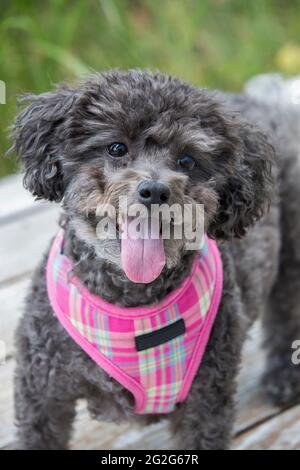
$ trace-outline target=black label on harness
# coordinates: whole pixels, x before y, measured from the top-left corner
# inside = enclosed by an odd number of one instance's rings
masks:
[[[154,347],[167,342],[185,333],[185,324],[182,318],[178,320],[178,321],[160,329],[152,332],[140,335],[135,337],[135,342],[137,351],[141,351],[150,348]]]

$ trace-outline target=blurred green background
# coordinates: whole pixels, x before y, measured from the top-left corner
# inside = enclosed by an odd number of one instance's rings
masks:
[[[92,69],[101,71],[110,68],[130,68],[134,67],[156,69],[173,74],[202,86],[223,88],[229,90],[238,90],[248,78],[259,73],[278,71],[288,74],[300,73],[300,0],[43,0],[0,0],[0,79],[6,83],[7,93],[6,104],[0,104],[1,127],[0,132],[0,176],[16,171],[17,167],[14,159],[5,159],[4,154],[8,147],[7,129],[15,114],[17,94],[29,91],[37,93],[48,90],[55,82],[69,80]]]

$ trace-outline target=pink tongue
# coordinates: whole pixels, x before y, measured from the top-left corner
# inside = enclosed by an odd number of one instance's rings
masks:
[[[159,224],[157,228],[151,227],[146,219],[142,227],[139,234],[134,233],[129,224],[125,223],[123,227],[121,246],[121,257],[123,270],[131,281],[137,283],[149,283],[155,280],[160,274],[165,264],[165,257],[163,241],[159,234]]]

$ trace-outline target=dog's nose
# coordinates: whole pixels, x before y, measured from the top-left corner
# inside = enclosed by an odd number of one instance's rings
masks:
[[[138,185],[139,201],[145,205],[145,206],[149,207],[153,204],[158,204],[167,203],[169,199],[170,195],[170,191],[168,187],[164,184],[160,182],[152,180],[145,180]]]

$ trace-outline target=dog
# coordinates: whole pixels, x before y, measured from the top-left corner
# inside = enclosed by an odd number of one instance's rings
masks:
[[[291,345],[300,335],[300,253],[299,242],[300,170],[293,112],[245,93],[228,94],[199,88],[167,75],[136,70],[122,71],[117,70],[92,75],[76,85],[59,85],[54,91],[35,96],[27,94],[22,100],[26,105],[17,117],[12,133],[14,149],[22,163],[25,187],[37,198],[62,203],[61,229],[56,255],[63,255],[71,266],[67,276],[74,275],[87,294],[119,309],[136,312],[161,304],[189,278],[200,251],[186,249],[186,239],[173,237],[149,244],[143,261],[137,243],[129,254],[121,237],[100,240],[97,234],[99,204],[109,204],[120,216],[119,197],[126,197],[130,206],[138,202],[148,209],[154,204],[203,205],[205,238],[217,248],[222,265],[222,289],[215,314],[199,365],[194,372],[187,396],[173,404],[168,413],[137,413],[132,390],[114,376],[101,355],[103,367],[88,352],[59,318],[50,298],[46,271],[53,242],[34,273],[23,316],[16,333],[15,412],[19,446],[24,449],[65,449],[70,440],[77,399],[85,398],[93,418],[110,421],[135,420],[143,425],[167,417],[178,449],[226,449],[230,447],[235,411],[236,379],[240,363],[242,346],[250,326],[259,315],[263,318],[267,356],[266,370],[263,380],[267,395],[276,404],[284,405],[294,402],[300,396],[300,373],[291,360]],[[184,332],[184,321],[168,330],[168,342]],[[139,344],[151,350],[150,335],[139,336]]]

